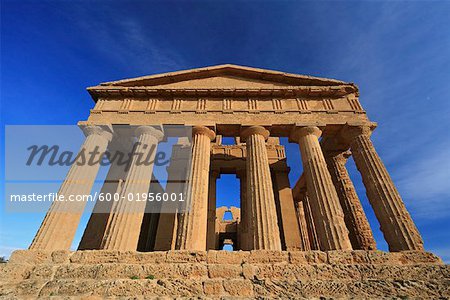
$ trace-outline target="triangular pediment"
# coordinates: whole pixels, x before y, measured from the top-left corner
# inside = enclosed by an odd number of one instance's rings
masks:
[[[293,86],[333,86],[347,84],[346,82],[330,79],[304,75],[292,74],[276,71],[233,65],[221,65],[175,72],[146,76],[103,83],[100,85],[104,87],[110,86],[113,87],[149,87],[165,89],[228,89],[232,88],[253,89],[260,89]]]

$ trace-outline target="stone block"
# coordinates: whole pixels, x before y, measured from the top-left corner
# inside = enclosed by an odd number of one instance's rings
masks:
[[[204,281],[203,285],[204,293],[207,296],[216,296],[223,295],[224,291],[223,285],[223,281],[218,279],[212,279]]]
[[[27,279],[17,283],[0,284],[0,298],[5,299],[33,299],[38,298],[39,292],[41,288],[45,285],[47,281],[37,280],[31,279]]]
[[[368,256],[368,251],[364,250],[354,250],[348,251],[335,250],[331,251],[326,252],[328,257],[327,257],[329,265],[330,264],[366,264],[370,262]]]
[[[260,250],[251,250],[249,256],[244,258],[244,262],[251,263],[264,263],[289,262],[289,256],[288,252],[282,251]]]
[[[307,264],[308,262],[305,255],[306,252],[302,251],[292,251],[290,252],[289,253],[289,262],[293,264]]]
[[[254,279],[254,278],[256,274],[256,268],[254,265],[246,263],[245,262],[242,266],[242,273],[244,278],[247,279]]]
[[[253,285],[251,281],[250,280],[240,279],[233,279],[231,280],[225,280],[223,284],[224,288],[225,291],[232,296],[246,297],[250,297],[253,296]]]
[[[96,271],[92,270],[92,275],[97,279],[130,279],[134,278],[143,279],[147,276],[142,266],[137,264],[102,264],[96,266]]]
[[[370,263],[373,264],[382,264],[397,265],[401,264],[401,259],[400,261],[401,254],[398,252],[387,252],[376,250],[372,251],[368,251],[368,258]]]
[[[56,265],[44,264],[46,265],[38,265],[34,267],[28,278],[30,279],[37,280],[51,280],[55,271],[57,267]]]
[[[310,299],[311,298],[347,298],[348,292],[348,288],[346,282],[341,281],[337,280],[309,280],[305,281],[302,281],[302,295],[306,298]]]
[[[36,264],[51,263],[52,261],[52,252],[50,251],[32,250],[17,250],[13,252],[12,253],[8,263],[10,263],[15,264],[13,263],[22,264],[30,264],[34,265]]]
[[[97,278],[97,274],[102,265],[93,265],[89,264],[85,265],[75,264],[70,264],[66,265],[62,265],[57,268],[55,272],[54,278],[57,279],[93,279]]]
[[[81,251],[77,251],[73,253],[70,257],[70,263],[89,264],[115,263],[123,262],[120,259],[120,255],[119,251],[111,250],[85,250]]]
[[[56,250],[58,251],[53,251],[51,254],[52,259],[52,263],[57,264],[69,263],[69,258],[71,254],[71,252],[67,250]]]
[[[5,263],[7,264],[0,264],[0,282],[10,283],[15,282],[19,282],[21,281],[29,278],[31,273],[33,269],[33,266],[29,265],[14,264],[10,263]]]
[[[433,264],[442,265],[443,263],[441,259],[437,256],[432,253],[423,251],[402,251],[397,253],[399,257],[400,262],[404,264]]]
[[[305,257],[307,261],[308,264],[323,264],[328,263],[328,259],[327,254],[326,252],[318,251],[306,251],[305,253]]]
[[[64,297],[62,296],[68,297],[72,296],[73,297],[97,296],[106,295],[108,289],[110,285],[110,281],[101,281],[93,279],[56,279],[46,283],[44,287],[40,290],[39,294],[39,298],[55,296]]]
[[[361,274],[359,268],[355,265],[347,264],[349,265],[342,264],[334,265],[322,264],[318,264],[313,267],[315,271],[315,278],[319,280],[361,280]]]
[[[192,262],[190,263],[197,262],[206,262],[207,260],[207,252],[205,251],[189,251],[181,250],[183,251],[177,250],[179,251],[169,251],[167,252],[166,261],[168,263],[185,263]]]
[[[214,264],[208,266],[208,270],[209,278],[239,278],[244,275],[243,274],[243,270],[241,266],[239,265]]]
[[[246,258],[250,255],[250,253],[246,251],[208,251],[208,263],[221,264],[242,264]]]

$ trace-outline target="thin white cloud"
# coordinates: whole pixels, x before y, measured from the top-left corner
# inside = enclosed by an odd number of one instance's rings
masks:
[[[184,65],[182,57],[180,53],[162,45],[153,38],[151,28],[144,28],[143,23],[136,19],[129,18],[125,13],[104,7],[97,9],[80,5],[68,18],[75,22],[84,35],[91,48],[97,51],[108,60],[115,64],[119,64],[126,69],[145,74],[152,73],[160,69],[175,70],[180,69]]]

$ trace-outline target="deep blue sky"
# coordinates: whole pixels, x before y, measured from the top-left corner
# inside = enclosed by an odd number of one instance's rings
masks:
[[[84,89],[100,82],[151,74],[225,63],[232,63],[296,73],[335,78],[356,83],[360,88],[360,99],[370,118],[380,124],[372,138],[424,238],[426,247],[450,262],[450,170],[449,154],[450,140],[450,17],[450,2],[427,1],[299,2],[246,2],[224,1],[198,2],[124,2],[98,1],[2,2],[1,15],[1,101],[2,133],[6,124],[72,124],[86,119],[93,102]],[[12,249],[28,247],[42,219],[43,214],[11,214],[4,211],[2,203],[0,241],[0,255],[8,255]],[[380,248],[386,247],[367,201],[359,175],[350,160],[349,169],[372,225]],[[291,184],[295,183],[301,171],[297,145],[287,145]],[[219,204],[237,200],[238,182],[225,175],[218,185],[235,191],[229,194],[218,193]],[[3,169],[4,157],[2,153],[1,160]]]

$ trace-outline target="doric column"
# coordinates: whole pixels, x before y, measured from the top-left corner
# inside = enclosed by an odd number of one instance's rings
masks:
[[[374,210],[376,216],[380,224],[380,228],[389,246],[390,251],[413,250],[423,250],[423,241],[396,188],[392,180],[383,163],[377,153],[370,139],[371,129],[367,126],[347,126],[342,133],[344,138],[349,142],[352,154],[357,167],[361,174],[368,198]]]
[[[281,224],[286,250],[290,251],[295,250],[302,250],[303,248],[300,236],[300,230],[297,215],[296,217],[296,212],[288,175],[289,171],[289,167],[285,166],[283,167],[285,168],[273,169],[273,175],[276,197],[274,197],[278,200],[281,220]]]
[[[311,250],[311,245],[308,233],[308,227],[305,212],[304,204],[303,200],[305,195],[301,195],[301,200],[295,201],[295,208],[298,220],[301,242],[301,249],[299,249],[303,251],[307,251]]]
[[[100,199],[96,199],[96,202],[78,247],[78,250],[93,250],[100,249],[107,225],[109,221],[111,214],[114,201],[100,201]],[[101,189],[100,193],[104,198],[109,195],[119,194],[126,176],[126,164],[119,159],[115,159],[110,162],[109,170]],[[109,145],[110,158],[123,154],[126,158],[131,150],[132,145],[130,136],[125,136],[117,137],[117,135]]]
[[[178,143],[173,146],[170,160],[170,164],[167,169],[168,179],[165,192],[169,194],[175,193],[177,195],[184,192],[184,187],[186,186],[188,178],[188,162],[190,161],[191,149],[187,137],[179,138]],[[178,222],[177,214],[181,205],[181,202],[177,202],[168,201],[162,203],[162,209],[159,217],[157,230],[154,249],[156,251],[160,251],[175,250],[176,238]]]
[[[281,250],[280,232],[278,226],[276,209],[267,153],[265,142],[270,133],[264,128],[260,126],[253,126],[244,130],[241,135],[246,141],[247,155],[246,161],[247,177],[247,191],[246,195],[251,203],[253,226],[253,248],[257,250],[259,249],[268,250]]]
[[[100,201],[98,198],[95,205],[81,239],[78,250],[95,250],[100,249],[107,225],[110,218],[113,205],[113,201]],[[103,195],[119,193],[127,172],[123,172],[124,167],[111,164],[107,175],[100,192]]]
[[[112,137],[111,128],[107,129],[99,126],[88,126],[83,128],[86,138],[79,153],[85,152],[83,157],[79,155],[77,160],[73,163],[68,173],[64,182],[59,189],[58,194],[64,196],[65,201],[54,202],[47,213],[29,249],[55,250],[69,249],[77,229],[80,218],[86,203],[85,201],[70,201],[70,197],[78,195],[89,195],[100,167],[100,162]],[[98,158],[89,156],[94,152],[99,154]]]
[[[207,233],[207,250],[212,250],[217,249],[218,245],[218,241],[216,231],[216,182],[221,173],[217,170],[211,170],[210,172],[209,179],[208,200]]]
[[[305,213],[305,217],[308,231],[308,235],[310,243],[310,246],[311,250],[321,250],[319,240],[315,226],[314,222],[314,218],[312,213],[310,204],[310,200],[307,193],[305,193],[302,202],[303,202],[303,206]]]
[[[338,195],[341,206],[344,213],[344,220],[349,232],[349,237],[354,250],[376,250],[376,243],[374,239],[370,225],[367,219],[362,206],[349,175],[345,165],[348,157],[352,154],[348,151],[343,152],[339,151],[325,151],[324,153],[328,168]]]
[[[211,141],[215,138],[215,133],[207,127],[195,126],[192,133],[193,137],[192,154],[192,164],[189,177],[189,181],[186,194],[186,211],[180,215],[180,222],[178,227],[176,249],[183,250],[206,250],[207,236],[208,191],[210,160]]]
[[[291,137],[299,143],[302,159],[304,172],[306,176],[306,182],[310,206],[314,219],[315,226],[319,240],[321,250],[325,251],[330,250],[352,250],[350,241],[348,237],[348,231],[345,225],[342,209],[340,206],[338,197],[325,161],[319,142],[318,138],[321,134],[319,128],[311,126],[296,129]]]
[[[139,239],[140,231],[146,207],[147,201],[143,201],[142,196],[138,196],[149,192],[152,177],[154,161],[158,143],[162,140],[163,136],[162,131],[151,126],[139,126],[135,132],[137,140],[134,146],[133,154],[128,172],[120,194],[120,200],[114,204],[109,223],[108,223],[102,243],[102,249],[113,250],[136,251]]]
[[[246,169],[240,169],[235,173],[240,180],[240,212],[239,235],[239,242],[240,250],[244,250],[248,251],[253,249],[253,223],[251,219],[252,215],[251,210],[251,203],[246,195],[247,193],[247,180]]]

